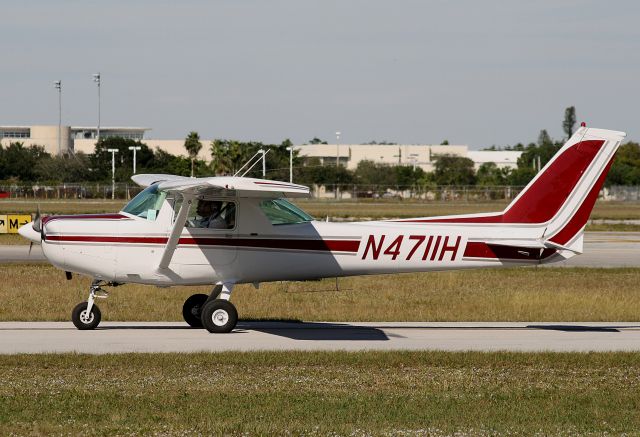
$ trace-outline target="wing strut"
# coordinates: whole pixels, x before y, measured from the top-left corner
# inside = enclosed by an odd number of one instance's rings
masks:
[[[168,268],[180,238],[182,231],[184,228],[190,207],[195,196],[190,193],[182,193],[183,199],[181,206],[173,226],[167,243],[164,249],[158,268],[160,269],[164,269]]]

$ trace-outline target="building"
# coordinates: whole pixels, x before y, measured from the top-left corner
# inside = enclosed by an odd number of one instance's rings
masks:
[[[97,127],[68,126],[64,125],[59,128],[58,125],[34,125],[32,126],[0,126],[0,142],[4,145],[16,141],[20,141],[26,146],[36,145],[43,146],[48,153],[56,154],[80,151],[92,153],[97,137]],[[132,127],[100,127],[100,134],[101,138],[119,137],[142,140],[146,131],[150,128]],[[60,138],[60,147],[57,145]]]
[[[523,151],[467,151],[467,157],[473,160],[476,170],[483,164],[492,162],[495,163],[498,168],[507,168],[516,169],[518,158],[522,155]]]
[[[432,172],[435,168],[435,162],[438,156],[446,155],[471,158],[477,170],[484,162],[495,162],[498,167],[517,168],[517,160],[522,152],[514,151],[469,151],[467,145],[407,145],[355,144],[305,144],[307,145],[294,146],[301,156],[318,159],[322,165],[335,165],[338,156],[340,164],[352,170],[356,169],[359,163],[364,160],[368,160],[378,163],[389,165],[409,165],[422,168],[425,172]]]
[[[476,168],[487,162],[495,162],[498,167],[517,168],[517,160],[522,152],[514,151],[469,151],[467,145],[417,145],[413,144],[397,145],[371,144],[306,144],[294,146],[301,156],[308,158],[317,158],[322,165],[335,165],[338,158],[340,164],[351,170],[355,170],[361,161],[368,160],[387,165],[408,165],[419,167],[428,172],[433,171],[437,156],[444,155],[467,157],[473,160]],[[60,131],[57,125],[35,125],[33,126],[0,126],[0,144],[6,145],[10,142],[19,141],[27,146],[34,145],[44,146],[47,152],[53,154],[74,152],[93,153],[97,137],[97,128],[92,126],[61,126]],[[145,134],[152,129],[143,127],[105,127],[100,128],[100,138],[119,137],[142,141],[153,150],[157,148],[174,155],[187,155],[184,146],[184,139],[155,139],[145,138]],[[197,158],[207,161],[211,161],[210,148],[211,139],[201,139],[202,148]],[[58,147],[58,137],[60,133],[60,151]]]
[[[7,146],[10,142],[20,141],[26,146],[36,145],[43,146],[46,152],[53,154],[82,152],[88,154],[93,153],[97,139],[97,126],[61,126],[60,133],[60,151],[58,147],[58,125],[34,125],[32,126],[0,126],[0,144]],[[152,139],[145,138],[145,134],[152,129],[144,127],[106,127],[100,127],[100,138],[119,137],[142,141],[152,149],[158,148],[174,155],[185,155],[184,139],[174,140]],[[199,158],[207,161],[211,159],[208,146],[211,140],[202,139],[203,148],[199,154]]]

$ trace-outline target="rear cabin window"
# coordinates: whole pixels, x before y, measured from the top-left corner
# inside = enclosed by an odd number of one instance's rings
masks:
[[[148,187],[136,196],[124,207],[122,211],[138,217],[146,219],[151,221],[155,221],[165,199],[167,195],[167,192],[158,190],[158,185],[155,184]]]
[[[271,199],[260,202],[260,207],[269,220],[274,225],[296,224],[308,222],[314,220],[314,218],[296,206],[284,199]]]

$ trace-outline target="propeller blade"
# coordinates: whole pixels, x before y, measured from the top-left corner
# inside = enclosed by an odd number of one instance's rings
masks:
[[[37,208],[36,215],[33,221],[33,225],[32,226],[33,230],[40,233],[42,229],[42,223],[40,209],[39,205],[38,203]]]

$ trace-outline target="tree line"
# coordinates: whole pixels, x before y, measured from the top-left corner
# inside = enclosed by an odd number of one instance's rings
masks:
[[[151,150],[144,142],[116,137],[101,138],[92,154],[77,153],[65,156],[50,155],[40,146],[26,147],[18,141],[0,148],[0,180],[11,183],[32,182],[51,184],[86,182],[107,182],[111,180],[111,153],[106,149],[117,149],[115,179],[119,182],[128,182],[133,173],[133,153],[128,147],[137,146],[136,165],[138,173],[164,173],[188,176],[234,175],[258,150],[270,150],[266,155],[266,179],[289,180],[289,148],[294,144],[288,139],[279,144],[218,139],[209,144],[210,163],[198,158],[203,146],[197,132],[191,132],[185,139],[186,156],[176,156],[159,149]],[[500,148],[494,146],[485,150],[514,150],[522,152],[515,169],[500,168],[494,163],[484,163],[476,172],[472,159],[450,155],[435,156],[434,172],[428,172],[410,165],[391,165],[362,160],[354,171],[341,166],[324,165],[316,158],[306,158],[293,151],[293,182],[308,185],[325,185],[331,190],[335,185],[344,189],[354,185],[367,185],[381,191],[391,188],[427,188],[437,186],[525,186],[563,145],[565,139],[553,140],[546,130],[542,130],[536,142]],[[606,182],[609,185],[640,185],[640,144],[629,142],[621,146]],[[566,110],[562,126],[567,138],[571,136],[575,123],[575,108],[571,107]],[[262,178],[262,167],[259,163],[246,176]],[[308,143],[319,144],[325,141],[315,138]]]

